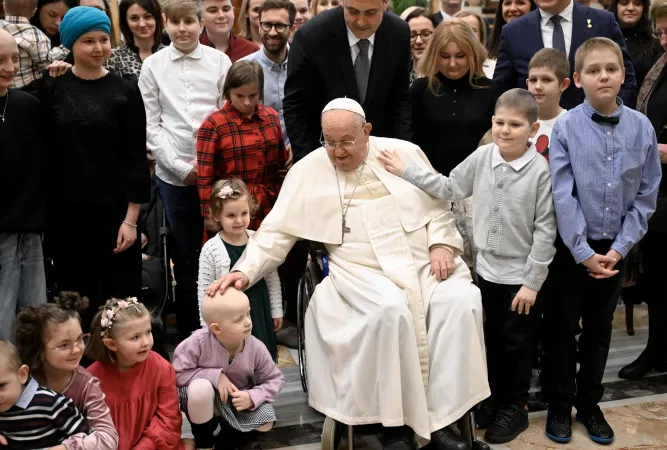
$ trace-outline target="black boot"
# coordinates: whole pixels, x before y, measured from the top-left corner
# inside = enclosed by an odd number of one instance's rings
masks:
[[[470,447],[464,439],[448,427],[445,427],[431,434],[431,448],[434,450],[470,450]]]
[[[414,446],[412,437],[413,433],[409,427],[403,426],[401,427],[385,427],[382,432],[378,437],[383,447],[383,450],[413,450]]]
[[[667,304],[661,299],[652,298],[648,301],[649,321],[649,338],[646,348],[636,360],[622,368],[619,373],[619,377],[624,379],[635,380],[643,378],[649,372],[654,369],[661,371],[665,369],[667,358]]]
[[[214,434],[220,423],[220,420],[217,416],[203,424],[199,424],[191,423],[192,434],[194,435],[196,446],[198,448],[212,448],[217,440]]]

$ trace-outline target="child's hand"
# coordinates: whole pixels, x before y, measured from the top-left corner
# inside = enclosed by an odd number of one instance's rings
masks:
[[[223,404],[227,403],[228,399],[232,397],[233,393],[238,392],[238,389],[235,387],[224,373],[221,373],[217,387],[219,394]]]
[[[279,331],[282,327],[283,323],[283,318],[275,318],[277,319],[273,319],[273,327],[275,332]]]
[[[609,278],[617,274],[620,270],[612,270],[614,266],[618,261],[608,253],[607,255],[601,255],[597,253],[582,262],[582,264],[586,266],[589,271],[591,276],[597,279]]]
[[[378,160],[384,164],[386,170],[395,175],[401,177],[405,169],[405,164],[401,160],[397,152],[395,151],[390,151],[382,150],[380,155],[378,156]]]
[[[64,75],[72,66],[72,65],[63,61],[58,60],[51,63],[47,68],[50,76],[54,78]],[[2,445],[6,445],[1,443]]]
[[[525,311],[525,314],[528,315],[530,308],[534,305],[536,301],[537,291],[531,289],[526,287],[527,286],[522,286],[514,298],[511,305],[511,310],[516,311],[520,314]]]
[[[8,443],[5,437],[1,434],[0,435],[0,445],[4,446],[8,446]]]
[[[250,394],[246,391],[237,391],[232,394],[232,403],[237,411],[241,411],[251,409],[254,407],[254,403],[251,398]]]
[[[186,450],[196,450],[196,444],[194,440],[192,439],[182,439],[181,442]]]

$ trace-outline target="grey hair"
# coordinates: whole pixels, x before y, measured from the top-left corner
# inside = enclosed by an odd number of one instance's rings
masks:
[[[538,118],[538,106],[534,96],[525,89],[515,88],[506,92],[499,97],[495,106],[494,112],[501,108],[515,109],[524,115],[527,120],[532,124],[536,122]]]

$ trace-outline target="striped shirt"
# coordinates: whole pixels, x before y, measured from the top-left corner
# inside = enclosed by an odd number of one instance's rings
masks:
[[[29,85],[42,77],[42,73],[46,70],[51,61],[50,51],[51,49],[51,42],[47,35],[29,22],[27,18],[18,16],[7,16],[4,20],[0,20],[0,27],[9,32],[15,39],[19,49],[19,70],[14,79],[13,88],[21,89]]]
[[[4,413],[0,413],[0,432],[8,441],[8,448],[15,450],[24,450],[49,448],[60,444],[68,437],[76,434],[89,432],[86,420],[76,407],[71,399],[39,385],[32,377],[14,406]]]

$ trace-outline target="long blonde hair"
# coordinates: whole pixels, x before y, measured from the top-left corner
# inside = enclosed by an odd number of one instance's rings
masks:
[[[243,0],[240,8],[238,20],[238,25],[239,29],[238,36],[246,39],[252,41],[253,37],[252,34],[250,21],[249,14],[250,0]]]
[[[428,79],[428,88],[436,95],[440,82],[436,76],[439,72],[438,65],[441,51],[451,42],[456,43],[460,50],[468,56],[470,66],[469,73],[469,83],[474,88],[480,88],[484,87],[476,84],[475,79],[485,77],[483,70],[483,64],[487,56],[487,52],[471,26],[463,20],[453,18],[437,26],[428,43],[424,54],[419,61],[419,72]]]

